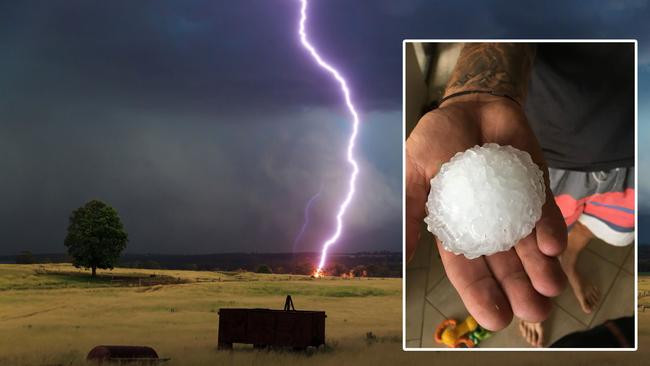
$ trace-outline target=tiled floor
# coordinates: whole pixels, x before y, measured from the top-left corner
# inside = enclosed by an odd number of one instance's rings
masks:
[[[582,272],[591,274],[591,280],[601,291],[601,300],[595,311],[588,315],[582,312],[569,286],[564,293],[554,299],[554,308],[548,320],[544,323],[546,334],[544,344],[548,345],[565,335],[574,331],[587,329],[608,319],[634,314],[634,246],[614,247],[596,240],[590,243],[580,256],[578,266]],[[463,320],[468,314],[460,298],[446,276],[431,235],[422,235],[413,260],[407,264],[406,279],[406,332],[408,348],[429,347],[444,347],[433,340],[434,329],[446,318]],[[479,347],[530,347],[521,337],[516,320],[507,327],[481,343]]]

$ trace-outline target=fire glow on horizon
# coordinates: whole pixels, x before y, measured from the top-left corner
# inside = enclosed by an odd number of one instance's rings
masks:
[[[298,31],[302,45],[309,53],[317,65],[329,73],[339,84],[347,108],[352,118],[352,132],[348,140],[347,153],[347,162],[352,167],[352,171],[349,181],[349,189],[344,199],[340,205],[336,218],[336,231],[323,244],[319,264],[313,276],[320,277],[323,273],[329,247],[339,239],[343,228],[343,217],[355,193],[355,185],[357,176],[359,171],[357,162],[354,158],[353,152],[359,124],[359,118],[350,95],[346,80],[341,76],[337,70],[328,63],[324,61],[315,48],[308,40],[305,25],[307,18],[307,0],[300,0],[301,4],[301,14]]]

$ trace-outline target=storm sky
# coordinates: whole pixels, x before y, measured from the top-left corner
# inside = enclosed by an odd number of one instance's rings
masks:
[[[25,249],[37,253],[62,251],[69,212],[95,197],[116,207],[130,236],[127,252],[135,253],[291,252],[294,238],[302,224],[304,203],[323,186],[323,192],[313,206],[312,219],[297,251],[315,251],[334,227],[333,213],[344,192],[349,172],[343,151],[351,127],[334,83],[310,61],[301,48],[296,34],[299,6],[296,0],[218,1],[69,1],[9,2],[0,3],[0,219],[0,254],[13,254]],[[401,250],[402,38],[635,38],[639,40],[639,141],[650,138],[650,48],[649,1],[617,2],[540,2],[522,5],[508,1],[469,2],[312,0],[308,25],[313,42],[348,78],[362,117],[357,153],[361,164],[358,191],[347,217],[343,238],[333,251]],[[650,146],[640,143],[640,212],[650,214]],[[641,228],[641,243],[650,238]]]

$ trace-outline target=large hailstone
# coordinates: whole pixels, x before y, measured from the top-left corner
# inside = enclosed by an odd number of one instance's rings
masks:
[[[443,164],[439,172],[431,181],[431,188],[427,203],[428,215],[425,219],[429,230],[441,241],[445,249],[456,254],[463,254],[469,259],[508,250],[530,233],[541,216],[542,206],[545,201],[545,187],[542,172],[527,153],[510,146],[501,146],[492,142],[457,153],[449,162]]]

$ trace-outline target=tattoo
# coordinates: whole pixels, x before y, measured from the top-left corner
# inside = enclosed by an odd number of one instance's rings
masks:
[[[521,43],[468,43],[463,48],[446,88],[445,96],[465,90],[487,90],[497,93],[509,95],[518,101],[523,105],[526,96],[527,88],[535,52],[534,45]]]

